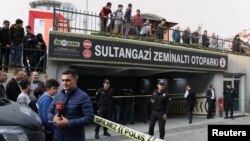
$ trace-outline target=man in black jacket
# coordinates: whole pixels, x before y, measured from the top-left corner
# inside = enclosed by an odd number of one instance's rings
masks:
[[[24,37],[24,33],[23,22],[21,19],[17,19],[15,24],[10,27],[10,32],[9,36],[10,34],[11,50],[11,65],[15,67],[20,67],[21,65],[22,50]]]
[[[184,97],[185,98],[187,99],[187,103],[186,108],[187,115],[189,119],[189,124],[193,123],[192,122],[192,118],[193,114],[192,114],[196,101],[196,92],[193,91],[190,85],[187,85],[186,87],[186,91]]]
[[[208,105],[207,118],[207,119],[212,118],[213,115],[212,114],[213,112],[216,99],[215,90],[214,91],[214,87],[211,83],[210,87],[209,91],[208,89],[206,93]]]
[[[26,72],[33,72],[35,69],[37,62],[37,51],[33,50],[35,49],[37,44],[37,40],[36,36],[32,33],[31,28],[31,26],[26,26],[26,34],[24,39],[24,43],[23,58],[23,63],[26,69]],[[30,67],[29,68],[28,61],[29,60]]]
[[[154,127],[157,120],[158,120],[159,124],[160,138],[163,139],[164,139],[165,133],[165,125],[168,113],[170,106],[170,99],[171,101],[169,94],[165,89],[166,85],[166,81],[164,80],[159,80],[158,85],[157,83],[157,88],[153,93],[151,101],[152,105],[152,111],[150,120],[149,131],[149,135],[154,135]]]
[[[228,84],[226,87],[226,88],[223,93],[224,99],[225,115],[225,119],[229,118],[228,117],[228,110],[229,110],[231,111],[230,116],[231,119],[234,119],[233,115],[234,105],[234,98],[236,97],[236,93],[234,89]]]
[[[209,42],[210,40],[207,34],[208,34],[207,31],[208,30],[205,30],[203,35],[202,36],[202,45],[206,47],[209,47],[210,43]]]
[[[1,48],[0,53],[1,51],[0,56],[0,70],[2,70],[3,67],[5,72],[8,72],[9,59],[10,49],[10,44],[9,29],[10,22],[6,20],[3,23],[3,27],[0,31],[0,46]],[[4,64],[4,66],[2,67],[2,64]],[[2,62],[3,60],[4,58],[4,62]]]
[[[13,78],[10,80],[8,82],[6,86],[6,92],[7,98],[13,101],[16,101],[18,96],[21,92],[21,88],[18,83],[19,81],[23,79],[23,71],[19,70],[16,70],[13,75]]]

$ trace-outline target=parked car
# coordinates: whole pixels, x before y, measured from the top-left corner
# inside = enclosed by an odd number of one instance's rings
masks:
[[[41,120],[38,115],[29,108],[30,107],[21,106],[17,103],[13,101],[4,98],[0,98],[0,141],[44,141],[45,139],[44,133],[43,130],[43,125]]]

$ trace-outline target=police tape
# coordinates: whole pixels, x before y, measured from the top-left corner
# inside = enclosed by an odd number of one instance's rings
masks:
[[[113,96],[111,97],[115,99],[120,98],[138,98],[143,97],[141,98],[146,97],[152,97],[152,95],[128,95],[126,96]],[[170,96],[181,96],[183,95],[174,94],[170,94]],[[199,96],[201,97],[196,97],[199,98],[207,98],[207,96]],[[96,97],[89,97],[93,99]],[[185,99],[184,97],[183,99]]]
[[[95,123],[108,128],[109,129],[110,129],[120,134],[135,140],[138,141],[162,141],[164,140],[149,135],[135,130],[119,124],[108,120],[101,117],[95,115],[94,120]]]
[[[152,97],[152,95],[129,95],[127,96],[112,96],[112,98],[123,98],[136,97],[134,98],[139,97]]]

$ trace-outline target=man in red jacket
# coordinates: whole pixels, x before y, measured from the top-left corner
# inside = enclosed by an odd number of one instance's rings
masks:
[[[105,7],[103,7],[99,14],[101,22],[101,26],[100,29],[101,27],[101,32],[106,32],[107,30],[108,15],[111,13],[112,13],[111,8],[112,4],[109,2],[108,2]]]

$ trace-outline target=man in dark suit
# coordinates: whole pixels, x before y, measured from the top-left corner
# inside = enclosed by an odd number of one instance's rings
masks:
[[[186,108],[187,115],[189,119],[189,124],[193,123],[192,122],[192,115],[193,117],[192,113],[196,102],[196,92],[193,91],[190,85],[187,85],[186,87],[186,91],[184,97],[185,98],[187,99],[187,103]]]
[[[6,92],[7,98],[13,101],[16,101],[18,96],[21,92],[21,88],[18,83],[18,81],[22,80],[23,78],[23,76],[24,74],[22,70],[16,70],[13,75],[13,78],[9,80],[6,86]]]
[[[8,77],[6,72],[4,72],[0,71],[0,98],[6,98],[6,92],[4,87],[3,84],[4,83],[7,81]]]
[[[216,98],[214,86],[211,84],[210,87],[209,91],[208,89],[206,93],[208,105],[207,118],[208,119],[213,117],[213,111],[215,107],[215,104]]]
[[[223,93],[224,99],[225,115],[225,119],[229,118],[228,117],[228,110],[232,111],[230,113],[230,118],[233,119],[234,119],[233,115],[234,105],[234,100],[236,96],[236,92],[235,91],[231,86],[231,85],[228,84],[226,87],[226,88]]]

